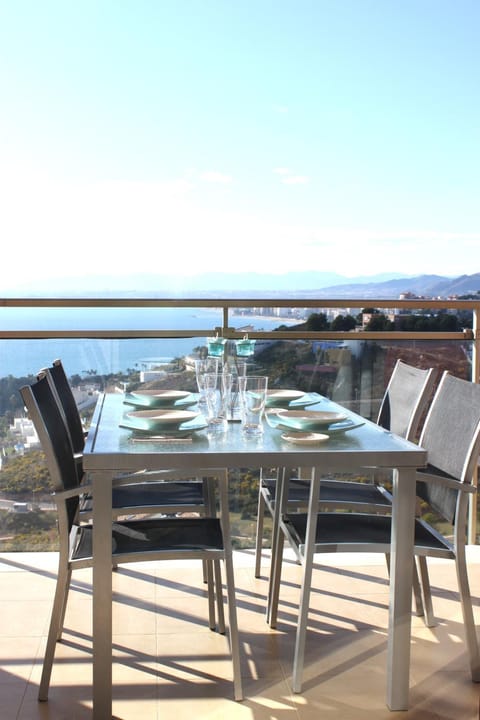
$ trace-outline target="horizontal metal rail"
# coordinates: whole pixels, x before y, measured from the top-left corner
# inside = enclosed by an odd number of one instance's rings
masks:
[[[137,298],[17,298],[0,298],[0,339],[90,338],[95,339],[187,338],[208,337],[215,333],[227,339],[241,338],[245,333],[230,326],[231,311],[242,307],[249,311],[280,308],[296,308],[317,311],[334,308],[347,311],[353,308],[388,309],[392,311],[419,310],[458,310],[471,311],[473,315],[473,328],[458,332],[366,331],[361,330],[343,331],[270,330],[248,332],[251,339],[300,340],[334,340],[363,341],[402,340],[409,341],[432,340],[472,340],[472,380],[478,383],[480,379],[480,341],[479,332],[480,300],[434,299],[416,299],[332,298],[326,299],[310,298]],[[32,308],[32,323],[37,309],[50,308],[156,308],[160,309],[197,308],[217,308],[221,314],[221,323],[212,328],[179,330],[161,328],[149,329],[93,329],[85,328],[70,330],[52,328],[40,330],[34,327],[23,330],[3,330],[1,308]],[[249,315],[245,315],[243,319],[248,320]],[[279,326],[283,318],[279,316]]]
[[[164,308],[168,309],[187,308],[217,308],[222,314],[221,322],[217,326],[201,329],[184,329],[180,330],[160,328],[150,329],[125,328],[121,330],[84,328],[72,330],[47,329],[3,330],[0,310],[0,338],[6,339],[79,338],[125,339],[148,338],[174,338],[207,337],[215,333],[229,339],[238,339],[245,333],[230,326],[231,311],[238,308],[255,309],[293,308],[308,309],[314,311],[331,308],[348,310],[352,308],[380,308],[400,311],[411,310],[464,310],[473,312],[473,330],[467,329],[461,332],[358,331],[335,331],[277,330],[248,332],[252,339],[328,340],[467,340],[473,340],[475,357],[474,366],[478,368],[477,330],[480,301],[427,299],[405,300],[383,299],[343,299],[233,298],[194,298],[190,299],[168,298],[2,298],[0,302],[0,308],[31,308],[32,310],[46,308]],[[278,316],[279,326],[285,318]],[[474,377],[478,382],[478,371]],[[249,315],[245,315],[243,319],[248,320]]]

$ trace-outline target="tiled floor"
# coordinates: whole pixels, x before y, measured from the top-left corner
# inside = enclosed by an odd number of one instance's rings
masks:
[[[299,590],[299,568],[292,562],[285,563],[278,629],[270,630],[264,620],[267,562],[261,580],[253,577],[251,552],[235,554],[238,611],[241,636],[245,700],[237,704],[232,698],[231,670],[227,639],[207,629],[205,591],[199,566],[170,563],[132,565],[114,573],[114,717],[123,720],[187,720],[202,718],[213,720],[380,720],[398,718],[422,720],[479,720],[480,685],[470,683],[453,562],[438,561],[430,564],[435,609],[439,622],[435,629],[426,629],[421,618],[413,618],[410,711],[392,714],[385,706],[387,583],[383,558],[364,556],[326,556],[322,568],[315,571],[315,589],[312,596],[303,693],[295,696],[291,691],[290,678]],[[74,720],[91,717],[91,611],[91,571],[76,571],[67,611],[64,639],[58,646],[48,703],[37,703],[38,683],[56,572],[55,554],[17,554],[0,555],[0,720]],[[480,552],[474,547],[471,557],[470,575],[476,613],[480,613]]]

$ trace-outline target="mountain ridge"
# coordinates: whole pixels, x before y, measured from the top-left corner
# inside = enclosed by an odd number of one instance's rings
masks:
[[[436,275],[400,276],[395,273],[383,273],[378,275],[349,278],[327,271],[305,271],[280,274],[240,273],[228,273],[212,272],[192,276],[168,275],[149,273],[131,273],[125,276],[95,275],[67,278],[55,281],[50,278],[43,286],[40,282],[18,287],[15,292],[4,293],[4,297],[116,297],[175,298],[258,297],[331,298],[371,298],[384,299],[397,298],[402,293],[410,292],[420,296],[432,297],[468,294],[480,291],[480,273],[455,277]]]

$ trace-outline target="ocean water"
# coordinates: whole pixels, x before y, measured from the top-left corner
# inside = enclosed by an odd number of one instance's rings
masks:
[[[43,367],[50,365],[54,358],[61,358],[69,375],[76,374],[84,375],[91,371],[100,374],[146,369],[153,362],[189,355],[195,348],[206,345],[205,337],[193,338],[151,339],[96,339],[0,340],[0,377],[13,376],[22,377],[34,374]],[[0,312],[0,330],[30,330],[64,329],[83,330],[191,329],[212,330],[222,324],[222,312],[214,309],[183,308],[173,309],[156,309],[150,308],[132,309],[76,308],[68,309],[46,308],[34,312],[25,308],[7,308]],[[270,330],[288,322],[282,318],[275,318],[232,315],[229,324],[237,329],[251,324],[256,329]]]

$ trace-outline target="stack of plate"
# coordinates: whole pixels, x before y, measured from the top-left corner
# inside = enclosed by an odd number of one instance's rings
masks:
[[[206,427],[206,423],[201,413],[171,408],[169,409],[159,409],[139,410],[126,413],[121,423],[121,427],[129,429],[139,434],[153,435],[161,437],[172,437],[170,438],[188,437],[193,433]]]
[[[292,410],[279,408],[273,408],[266,413],[267,422],[271,427],[281,430],[283,439],[300,444],[310,444],[326,440],[333,434],[350,430],[359,427],[365,423],[356,423],[345,413],[324,411]]]
[[[133,391],[125,394],[124,403],[140,408],[160,408],[169,407],[184,408],[195,404],[198,400],[198,396],[187,391],[171,390],[146,390]]]
[[[284,407],[300,408],[315,404],[321,401],[321,397],[314,393],[312,394],[301,391],[284,389],[271,389],[267,391],[266,407],[269,408]]]

